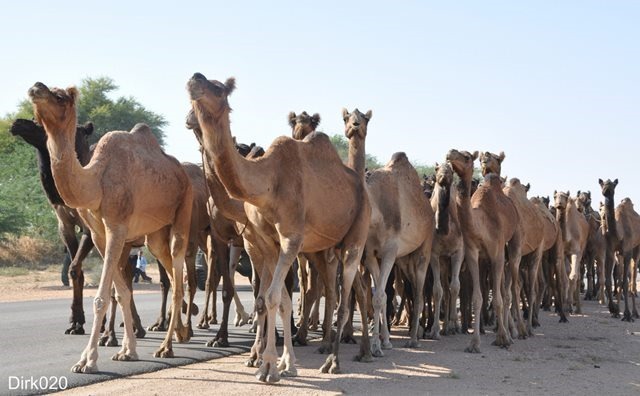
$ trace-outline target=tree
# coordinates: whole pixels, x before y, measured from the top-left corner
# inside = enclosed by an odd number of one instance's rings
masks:
[[[27,235],[52,239],[57,239],[56,219],[42,191],[38,173],[35,150],[21,139],[13,137],[9,132],[11,124],[16,118],[25,118],[29,119],[33,117],[32,105],[27,99],[19,103],[16,111],[0,118],[0,239],[4,234]],[[94,143],[107,132],[113,130],[130,130],[137,122],[143,122],[148,124],[161,145],[164,145],[164,133],[162,129],[167,123],[163,117],[148,110],[133,98],[129,97],[109,98],[108,94],[114,91],[118,88],[112,79],[105,77],[84,79],[79,87],[80,95],[77,105],[79,123],[93,121],[95,129],[90,141]]]
[[[348,140],[344,137],[340,135],[336,134],[329,138],[336,149],[341,159],[345,162],[348,160],[349,146]],[[366,153],[365,160],[365,167],[370,170],[379,168],[383,166],[376,157]]]

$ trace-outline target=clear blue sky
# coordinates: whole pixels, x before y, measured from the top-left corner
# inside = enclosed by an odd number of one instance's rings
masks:
[[[276,136],[290,133],[285,117],[289,111],[319,112],[322,117],[320,129],[331,135],[344,132],[340,108],[373,110],[366,150],[385,163],[395,151],[405,151],[411,160],[426,164],[442,161],[450,148],[499,152],[506,151],[503,174],[531,183],[533,195],[552,194],[554,190],[591,190],[596,206],[600,196],[597,178],[620,178],[615,200],[628,196],[640,202],[640,188],[637,162],[640,137],[640,1],[470,1],[344,2],[167,2],[65,2],[36,1],[14,2],[4,7],[0,33],[3,38],[0,114],[11,112],[36,80],[54,86],[78,85],[83,77],[110,76],[120,87],[117,95],[132,95],[148,108],[167,117],[167,151],[182,161],[200,161],[194,137],[182,126],[190,104],[184,85],[195,71],[215,79],[237,78],[237,90],[231,97],[233,133],[243,142],[254,142],[267,147]]]

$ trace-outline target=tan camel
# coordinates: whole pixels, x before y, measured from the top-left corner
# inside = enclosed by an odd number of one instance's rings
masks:
[[[531,325],[531,315],[528,321],[529,328],[525,329],[520,306],[520,285],[519,267],[523,256],[533,254],[532,260],[525,260],[525,263],[532,262],[528,272],[531,277],[539,272],[542,255],[542,245],[541,220],[526,197],[526,191],[518,188],[516,193],[507,187],[507,177],[501,178],[504,192],[512,201],[518,213],[521,238],[521,257],[508,257],[510,272],[506,272],[505,281],[511,287],[507,287],[507,308],[511,302],[511,314],[517,321],[519,338],[524,338],[533,333]],[[492,173],[501,176],[501,165],[505,158],[504,151],[497,155],[489,152],[482,152],[479,157],[483,176]],[[517,184],[521,184],[518,179]]]
[[[88,165],[82,167],[74,153],[73,146],[77,118],[75,104],[78,92],[75,88],[49,90],[43,83],[36,83],[29,91],[36,118],[44,127],[48,137],[48,148],[51,156],[53,176],[61,196],[67,205],[77,209],[84,222],[90,227],[96,248],[104,258],[103,270],[94,306],[94,320],[89,342],[80,359],[72,368],[72,372],[92,373],[97,371],[97,348],[100,326],[106,310],[112,283],[116,286],[118,300],[124,316],[124,336],[122,349],[112,357],[116,360],[137,360],[130,305],[131,294],[118,266],[127,264],[129,250],[122,250],[132,241],[145,235],[149,249],[167,268],[173,279],[173,306],[180,306],[182,299],[182,271],[188,235],[192,201],[191,185],[183,168],[175,159],[165,154],[146,125],[138,124],[129,132],[116,131],[108,133],[100,140]],[[172,337],[175,330],[179,340],[188,339],[187,327],[180,327],[180,315],[172,315],[167,335],[155,357],[172,357]]]
[[[392,349],[387,322],[385,288],[395,261],[411,278],[413,286],[414,315],[410,328],[410,339],[405,346],[418,347],[418,323],[424,300],[423,289],[430,258],[434,231],[433,212],[428,200],[423,193],[418,174],[404,153],[395,153],[384,167],[370,171],[366,181],[367,191],[372,209],[365,253],[365,264],[372,276],[375,288],[372,298],[374,317],[371,349],[374,356],[383,356],[382,349]],[[345,134],[349,141],[349,150],[348,165],[364,179],[365,173],[365,145],[369,122],[373,112],[362,113],[356,108],[351,114],[344,108],[342,113],[345,124]]]
[[[600,214],[593,209],[591,205],[592,201],[590,191],[583,192],[578,191],[576,203],[578,210],[585,215],[589,226],[589,234],[585,251],[583,257],[583,261],[586,265],[587,283],[587,289],[585,293],[585,300],[598,299],[600,304],[605,304],[605,294],[604,290],[605,270],[606,242],[604,236],[604,232],[601,226]],[[597,271],[598,277],[598,286],[595,285],[595,271]]]
[[[533,336],[534,321],[539,304],[539,289],[538,280],[540,275],[542,260],[544,253],[555,246],[558,234],[553,232],[544,213],[539,210],[526,196],[531,185],[522,185],[519,179],[511,178],[503,190],[515,205],[520,219],[522,238],[522,256],[521,267],[525,271],[527,301],[529,306],[529,314],[527,318],[527,335]],[[514,308],[519,310],[518,305]]]
[[[556,218],[561,229],[564,243],[565,257],[569,264],[569,269],[567,295],[567,304],[569,311],[573,310],[573,303],[577,304],[574,313],[581,314],[581,303],[579,294],[580,290],[580,265],[586,246],[589,233],[589,224],[583,215],[578,211],[575,200],[568,191],[566,193],[557,191],[553,193],[556,210]]]
[[[431,200],[431,205],[435,215],[435,227],[436,231],[433,241],[431,256],[430,260],[434,281],[433,291],[434,295],[434,322],[429,338],[438,339],[440,335],[439,313],[443,292],[441,284],[441,268],[449,264],[450,268],[447,272],[451,278],[447,293],[449,297],[444,300],[449,302],[445,309],[444,334],[454,334],[460,331],[456,306],[460,288],[460,273],[464,257],[464,247],[461,228],[455,198],[457,194],[457,188],[453,185],[454,173],[450,163],[446,162],[442,164],[436,164],[435,182],[433,188]]]
[[[479,258],[484,256],[490,266],[493,284],[493,305],[497,321],[497,332],[494,344],[506,348],[513,342],[506,328],[509,312],[503,308],[504,283],[505,249],[510,258],[520,256],[521,238],[517,211],[512,201],[502,193],[500,177],[492,173],[487,175],[472,197],[470,193],[474,162],[478,157],[477,151],[472,154],[466,151],[449,150],[447,159],[462,181],[459,185],[461,192],[458,197],[458,212],[462,227],[465,249],[465,260],[473,282],[474,334],[466,352],[480,353],[480,311],[483,304],[482,294],[480,289]]]
[[[599,178],[599,182],[605,199],[604,208],[604,227],[607,244],[607,261],[613,261],[613,255],[617,253],[619,263],[623,263],[622,283],[625,308],[622,320],[632,322],[634,317],[639,318],[635,302],[635,294],[629,292],[629,279],[632,275],[629,271],[637,272],[633,262],[637,263],[640,256],[640,216],[634,209],[631,199],[626,198],[614,209],[614,195],[618,180],[612,181],[608,179],[605,183]],[[633,317],[629,307],[629,298],[632,302]],[[608,271],[611,266],[607,263]]]
[[[260,294],[256,300],[256,309],[263,317],[267,313],[267,345],[262,356],[263,361],[256,376],[262,382],[277,382],[281,371],[295,375],[295,359],[291,343],[290,319],[292,306],[290,298],[284,287],[285,278],[296,255],[301,252],[317,252],[340,245],[343,272],[337,334],[332,353],[321,368],[323,372],[339,372],[338,356],[340,337],[349,312],[350,292],[364,247],[370,215],[370,209],[362,179],[343,164],[327,136],[320,133],[311,134],[301,142],[283,136],[275,140],[264,156],[254,161],[245,159],[235,150],[230,130],[228,95],[235,89],[235,80],[231,78],[224,83],[208,79],[196,72],[187,85],[193,108],[203,133],[203,147],[219,178],[231,197],[244,201],[244,209],[249,223],[258,230],[263,243],[256,255],[261,255],[264,265],[273,275],[267,291]],[[275,341],[275,317],[277,310],[281,315],[284,325],[285,349],[279,366]],[[366,360],[368,344],[366,325],[366,313],[361,307],[363,330],[360,358]],[[249,252],[252,262],[255,255]]]
[[[322,293],[320,288],[324,288],[325,302],[325,312],[323,324],[323,338],[321,346],[317,351],[324,353],[330,352],[332,347],[332,320],[337,300],[335,279],[337,278],[338,262],[330,248],[329,251],[314,253],[298,254],[298,260],[301,283],[301,302],[302,306],[300,320],[300,326],[293,341],[301,345],[307,345],[307,338],[312,306],[318,306],[318,301]],[[293,111],[288,114],[289,125],[292,129],[292,139],[302,140],[315,131],[320,122],[320,117],[317,112],[311,116],[305,111],[297,115]],[[315,268],[307,270],[311,265]],[[306,285],[308,279],[310,284]]]
[[[533,328],[539,326],[538,317],[539,309],[541,305],[539,299],[541,299],[543,294],[540,290],[539,281],[541,279],[547,284],[544,286],[549,288],[554,281],[558,286],[555,291],[555,296],[558,307],[562,307],[563,297],[561,290],[566,290],[567,279],[564,264],[564,244],[560,227],[555,218],[550,211],[546,203],[540,197],[531,197],[530,201],[538,211],[542,219],[543,247],[544,252],[543,259],[548,260],[547,264],[543,261],[542,266],[546,265],[548,269],[545,274],[540,270],[535,291],[537,296],[535,301],[529,300]],[[559,309],[560,322],[567,322],[567,318],[563,309]]]

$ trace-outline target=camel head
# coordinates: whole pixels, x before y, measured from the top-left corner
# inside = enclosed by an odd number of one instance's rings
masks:
[[[297,115],[293,112],[290,112],[288,116],[288,122],[292,129],[292,137],[297,140],[302,140],[308,135],[315,131],[320,122],[320,116],[317,112],[311,116],[305,111]]]
[[[447,187],[451,187],[453,180],[453,168],[449,162],[445,162],[441,164],[436,163],[435,172],[436,170],[435,178],[435,182],[442,186]]]
[[[47,133],[54,133],[58,134],[62,133],[69,134],[69,139],[76,130],[76,120],[77,118],[75,105],[78,95],[78,91],[74,86],[66,89],[56,88],[49,89],[45,84],[38,82],[27,91],[33,106],[36,121],[44,127]]]
[[[519,196],[525,199],[530,188],[530,184],[523,185],[519,179],[517,178],[513,178],[508,181],[508,182],[506,186],[507,189],[514,192]]]
[[[541,199],[544,205],[548,208],[549,208],[550,204],[550,197],[548,196],[544,197],[541,197]]]
[[[206,117],[212,117],[217,120],[224,112],[230,111],[227,98],[235,90],[235,79],[232,77],[226,80],[224,84],[216,80],[207,80],[205,76],[199,73],[195,73],[187,84],[187,89],[189,93],[193,109],[195,110],[196,115],[203,115]]]
[[[480,155],[480,160],[482,175],[485,176],[489,173],[501,174],[501,165],[505,157],[504,151],[497,155],[489,152],[481,152]]]
[[[470,153],[467,151],[459,151],[452,148],[447,154],[447,160],[451,165],[455,173],[459,175],[462,179],[467,181],[471,179],[473,174],[474,161],[478,158],[479,153],[476,150],[474,153]]]
[[[618,178],[613,181],[609,179],[603,182],[603,180],[599,178],[599,184],[600,184],[603,196],[608,199],[613,199],[615,191],[615,189],[618,183]]]
[[[345,125],[345,136],[349,139],[357,135],[361,140],[366,138],[368,122],[369,122],[372,116],[372,111],[368,110],[366,114],[361,113],[357,108],[351,114],[344,107],[342,110],[342,114]]]
[[[587,212],[591,206],[591,195],[590,191],[582,192],[583,191],[577,191],[576,204],[579,211],[583,213],[587,213]]]
[[[433,192],[435,186],[436,178],[435,174],[431,174],[429,175],[424,175],[421,184],[424,193],[427,198],[427,199],[431,199]]]
[[[570,197],[570,193],[568,190],[565,194],[565,192],[562,192],[554,191],[554,205],[559,211],[563,211],[565,210],[569,203]]]

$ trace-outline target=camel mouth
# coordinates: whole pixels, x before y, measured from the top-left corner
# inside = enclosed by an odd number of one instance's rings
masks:
[[[205,92],[205,88],[208,83],[208,81],[205,76],[200,73],[195,73],[187,83],[187,89],[190,95],[191,100],[197,100],[204,96]]]
[[[191,109],[186,117],[185,124],[186,128],[192,130],[198,128],[199,128],[199,123],[196,116],[192,108],[192,111]]]
[[[37,82],[28,90],[28,94],[31,100],[41,100],[46,98],[50,96],[51,92],[50,91],[46,85],[40,82]]]

